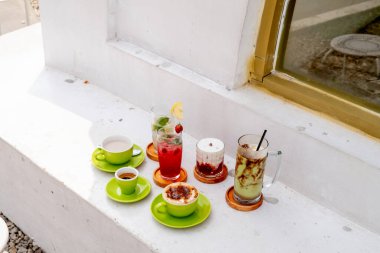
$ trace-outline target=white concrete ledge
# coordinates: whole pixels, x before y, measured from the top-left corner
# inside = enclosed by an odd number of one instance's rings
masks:
[[[266,200],[261,208],[254,212],[238,212],[228,207],[224,199],[225,190],[233,183],[233,177],[228,177],[226,181],[216,185],[204,185],[195,180],[191,172],[195,162],[195,138],[185,134],[183,166],[189,171],[189,182],[197,187],[210,199],[213,208],[210,218],[201,225],[190,229],[180,230],[169,229],[157,223],[151,216],[149,206],[154,197],[162,190],[153,184],[152,191],[148,198],[138,203],[127,205],[118,204],[108,199],[104,192],[104,187],[112,175],[98,171],[91,166],[90,155],[98,141],[108,134],[121,133],[131,136],[137,144],[143,147],[150,141],[150,117],[147,112],[95,86],[91,81],[86,85],[79,78],[48,68],[44,70],[39,26],[35,26],[0,38],[0,84],[4,92],[0,93],[0,113],[1,117],[0,132],[0,209],[25,231],[33,237],[42,248],[48,252],[254,252],[377,252],[380,247],[380,236],[364,228],[279,183],[266,193]],[[157,163],[147,159],[139,169],[142,175],[150,180]],[[226,164],[230,169],[234,169],[234,160],[226,155]]]
[[[268,128],[271,149],[280,149],[285,153],[281,181],[318,202],[337,211],[362,225],[380,233],[380,204],[378,197],[380,174],[380,149],[379,140],[361,133],[319,113],[294,104],[254,87],[247,86],[234,90],[229,90],[214,82],[162,57],[130,43],[119,41],[112,41],[106,44],[110,56],[106,59],[113,68],[109,73],[109,82],[102,84],[99,78],[90,71],[85,74],[97,79],[102,87],[147,110],[151,106],[163,99],[173,102],[177,100],[184,101],[186,116],[184,121],[188,133],[197,138],[208,136],[214,136],[225,141],[227,153],[234,157],[236,150],[236,141],[242,133],[259,132]],[[357,199],[361,199],[361,205],[357,205]],[[367,211],[363,213],[363,206]]]

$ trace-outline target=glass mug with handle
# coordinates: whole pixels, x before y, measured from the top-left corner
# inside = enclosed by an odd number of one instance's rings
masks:
[[[260,199],[262,194],[262,189],[268,188],[277,181],[280,171],[281,157],[282,153],[281,151],[271,152],[268,151],[269,142],[264,138],[261,144],[259,150],[256,150],[259,144],[261,137],[260,135],[247,134],[240,137],[238,141],[238,145],[236,161],[234,184],[234,199],[241,204],[249,205],[257,203]],[[266,160],[268,156],[273,156],[277,158],[277,166],[275,174],[271,182],[263,183]]]

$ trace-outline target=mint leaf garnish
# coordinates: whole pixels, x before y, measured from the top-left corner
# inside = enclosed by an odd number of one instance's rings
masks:
[[[160,117],[159,119],[158,117],[157,124],[157,125],[164,126],[169,122],[169,117]]]
[[[152,126],[153,131],[157,131],[159,130],[168,124],[170,119],[166,116],[161,116],[163,117],[159,117]]]

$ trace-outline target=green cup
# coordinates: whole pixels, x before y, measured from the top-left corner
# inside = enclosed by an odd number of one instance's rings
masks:
[[[112,164],[122,164],[127,162],[132,158],[133,152],[133,143],[128,137],[117,135],[113,136],[110,136],[103,140],[102,145],[98,148],[102,149],[104,156],[104,159],[108,162]],[[98,156],[97,159],[99,159],[103,158],[103,157]]]
[[[115,173],[115,175],[116,181],[121,190],[121,193],[127,195],[134,193],[137,185],[138,177],[139,173],[138,172],[135,168],[131,167],[125,167],[118,169]]]
[[[177,217],[185,217],[190,215],[195,211],[197,207],[197,203],[199,195],[198,191],[195,187],[188,184],[186,183],[180,182],[178,183],[174,183],[169,185],[165,187],[163,193],[162,192],[163,202],[158,203],[154,208],[158,213],[167,214]],[[169,189],[170,188],[174,188],[179,186],[188,187],[194,191],[194,193],[189,201],[184,202],[184,203],[175,199],[170,198],[167,193]]]

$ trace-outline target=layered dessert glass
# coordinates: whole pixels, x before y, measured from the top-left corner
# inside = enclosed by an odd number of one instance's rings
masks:
[[[196,145],[196,165],[195,169],[197,174],[203,177],[210,178],[219,176],[222,172],[223,168],[224,156],[224,144],[221,140],[214,138],[205,138],[198,141]]]

